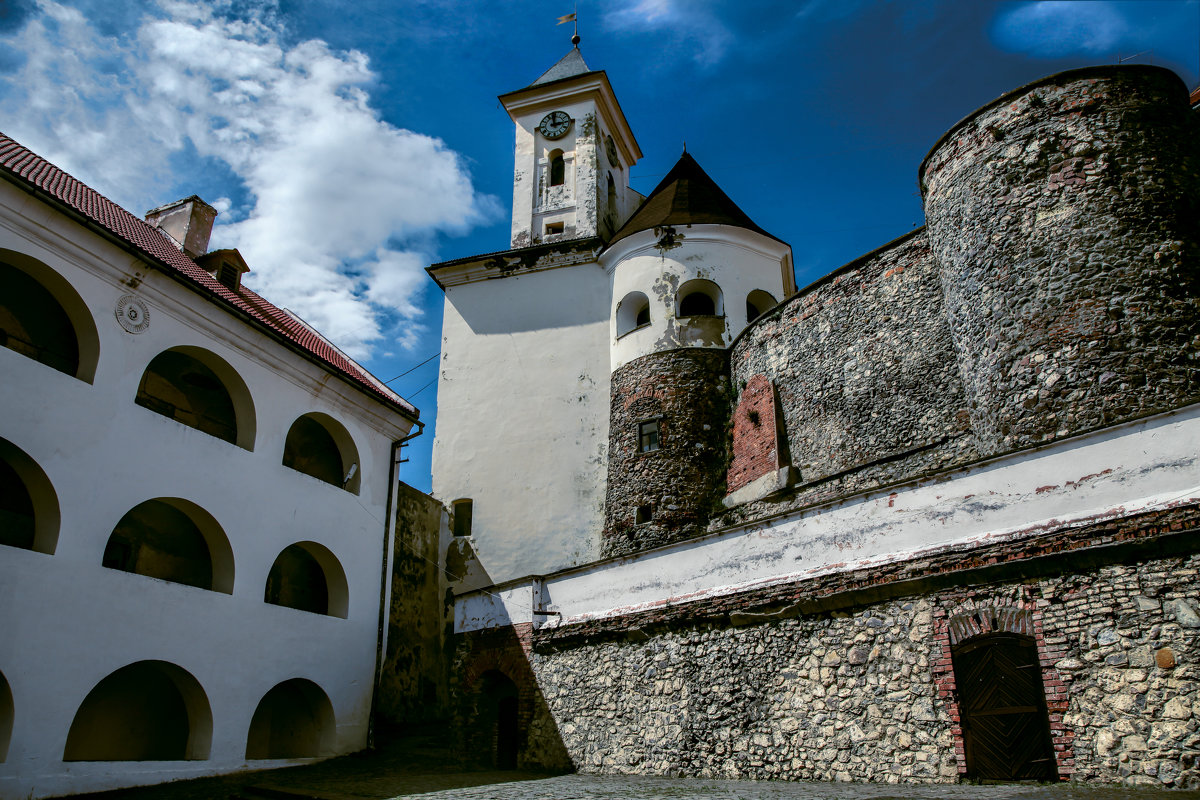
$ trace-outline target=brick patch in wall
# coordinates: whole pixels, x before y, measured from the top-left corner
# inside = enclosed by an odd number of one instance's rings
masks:
[[[750,378],[740,396],[732,421],[732,459],[727,473],[726,486],[728,492],[734,492],[757,478],[777,470],[780,465],[778,427],[776,423],[776,407],[774,386],[765,375],[759,374]]]

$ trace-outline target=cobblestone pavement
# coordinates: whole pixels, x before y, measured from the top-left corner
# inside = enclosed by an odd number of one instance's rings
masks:
[[[1155,800],[1200,798],[1200,793],[1151,788],[1094,788],[1064,784],[1044,786],[947,785],[929,786],[894,786],[851,784],[724,781],[693,779],[564,775],[556,777],[401,796],[395,800],[595,800],[648,800],[662,798],[690,800],[954,800],[967,798],[985,800],[1031,800],[1038,797],[1053,800]]]
[[[447,762],[445,747],[431,746],[425,734],[405,737],[381,737],[378,749],[311,764],[269,771],[181,781],[149,787],[73,796],[73,800],[395,800],[647,800],[662,798],[681,800],[970,800],[1179,800],[1200,800],[1200,791],[1177,791],[1154,788],[1097,788],[1068,784],[1040,786],[908,785],[760,782],[618,776],[562,775],[550,777],[542,773],[468,770]]]

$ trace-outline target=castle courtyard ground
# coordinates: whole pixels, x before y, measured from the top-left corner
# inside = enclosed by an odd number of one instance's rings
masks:
[[[1117,787],[1093,787],[1076,784],[1038,785],[904,785],[735,781],[627,776],[557,775],[518,771],[465,770],[437,753],[427,732],[413,736],[379,737],[377,749],[313,764],[276,770],[175,782],[163,785],[75,796],[75,800],[409,800],[650,800],[660,798],[687,800],[1030,800],[1180,800],[1200,797],[1200,791],[1180,791],[1151,786]]]

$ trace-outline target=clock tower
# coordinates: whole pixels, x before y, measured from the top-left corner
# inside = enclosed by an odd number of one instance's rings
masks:
[[[515,164],[511,247],[516,249],[553,241],[597,237],[608,240],[644,199],[629,187],[629,169],[642,155],[604,71],[589,70],[577,46],[528,87],[499,96],[515,125]]]

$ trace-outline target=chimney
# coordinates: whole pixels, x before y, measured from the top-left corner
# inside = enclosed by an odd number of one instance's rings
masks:
[[[213,224],[218,212],[211,206],[194,194],[189,197],[154,209],[146,213],[145,220],[168,236],[185,254],[194,259],[204,255],[207,251]]]

